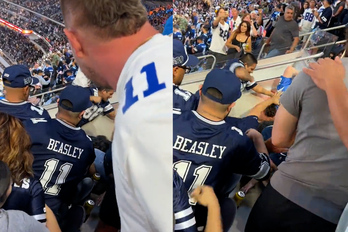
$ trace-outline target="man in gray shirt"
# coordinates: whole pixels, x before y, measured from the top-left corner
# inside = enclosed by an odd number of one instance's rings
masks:
[[[294,80],[292,84],[283,95],[281,99],[281,105],[278,110],[273,128],[272,139],[273,144],[278,147],[290,147],[286,161],[279,165],[277,170],[271,179],[271,183],[264,191],[254,206],[248,220],[245,232],[256,231],[290,231],[299,232],[306,231],[327,232],[334,231],[345,206],[348,201],[348,152],[341,139],[335,127],[330,111],[326,93],[315,85],[312,79],[304,73],[300,73]],[[348,87],[348,73],[345,73],[344,85]],[[348,68],[348,61],[344,59],[343,63],[346,69]]]
[[[288,53],[292,53],[295,49],[299,41],[299,28],[297,23],[293,19],[294,7],[290,5],[286,7],[285,12],[283,16],[279,18],[271,35],[266,42],[267,44],[271,43],[270,51],[267,56],[267,58]]]

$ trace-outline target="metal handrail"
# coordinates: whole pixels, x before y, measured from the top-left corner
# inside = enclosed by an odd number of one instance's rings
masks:
[[[35,97],[44,96],[44,95],[53,93],[58,92],[64,89],[66,86],[63,87],[49,91],[37,94],[30,96],[31,97]]]
[[[196,57],[200,60],[205,58],[209,58],[209,57],[213,58],[214,62],[213,60],[212,68],[208,70],[211,70],[215,67],[216,63],[216,57],[214,55],[208,54],[210,55],[207,55]]]
[[[261,66],[257,66],[254,71],[256,71],[264,69],[270,68],[287,64],[292,63],[293,63],[310,59],[314,58],[318,58],[324,55],[324,53],[322,52],[314,55],[303,57],[301,57],[290,60],[279,62],[274,63]]]
[[[315,46],[308,48],[306,49],[311,49],[324,47],[337,44],[342,44],[347,42],[347,40],[340,40],[342,41],[335,42],[331,42],[326,44]]]
[[[344,28],[346,27],[346,23],[345,25],[335,26],[337,27],[332,27],[320,30],[323,31],[329,31],[339,29]],[[305,49],[308,47],[309,42],[311,38],[315,32],[316,31],[312,31],[310,34],[310,35],[307,39],[304,47],[302,48]]]
[[[301,36],[310,35],[307,39],[304,47],[302,48],[305,49],[306,49],[312,36],[315,32],[316,31],[310,31],[312,32],[308,32],[303,34],[298,35]],[[323,31],[329,31],[339,29],[345,28],[346,27],[346,23],[345,25],[342,25],[328,28],[322,29],[320,30]],[[264,49],[264,47],[268,44],[264,43],[263,46],[262,46],[257,58],[259,60]]]

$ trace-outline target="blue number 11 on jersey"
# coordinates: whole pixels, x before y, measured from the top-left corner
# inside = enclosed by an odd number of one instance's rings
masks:
[[[160,84],[158,78],[156,70],[155,63],[153,62],[141,68],[141,73],[146,73],[146,80],[148,84],[148,89],[144,91],[143,90],[144,98],[145,98],[161,90],[166,88],[165,82]],[[124,107],[123,105],[122,112],[124,113],[135,103],[139,100],[138,96],[133,96],[134,90],[132,82],[133,78],[133,77],[128,80],[125,86],[126,97]]]

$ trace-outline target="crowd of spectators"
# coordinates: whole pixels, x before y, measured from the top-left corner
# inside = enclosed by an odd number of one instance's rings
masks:
[[[287,0],[283,1],[277,0],[266,1],[262,0],[243,1],[199,0],[190,1],[186,0],[178,1],[174,1],[174,29],[174,38],[182,41],[188,49],[188,53],[193,53],[200,56],[203,50],[196,47],[200,46],[198,41],[203,39],[206,49],[203,53],[209,53],[217,56],[218,61],[238,57],[246,51],[252,52],[257,57],[264,42],[272,46],[267,47],[263,55],[270,57],[276,55],[292,52],[301,48],[301,43],[306,40],[308,36],[301,37],[300,34],[307,33],[319,29],[323,29],[348,23],[347,6],[344,1],[337,0],[335,3],[331,0],[319,1],[314,0],[310,1]],[[213,25],[214,21],[218,18],[218,13],[223,10],[225,12],[219,24],[224,21],[228,27],[228,32],[223,32],[223,42],[216,37],[212,51],[209,49],[212,43],[214,27],[220,24]],[[238,27],[244,20],[246,25],[250,30],[251,48],[243,35],[243,40],[238,41],[239,37],[235,35],[239,33]],[[329,32],[338,36],[339,39],[344,39],[343,29]],[[220,53],[215,51],[216,42],[218,40]],[[271,37],[273,30],[276,27],[277,21],[279,25]],[[231,56],[231,47],[234,52]],[[197,53],[195,50],[202,51]],[[234,41],[235,38],[238,42]]]

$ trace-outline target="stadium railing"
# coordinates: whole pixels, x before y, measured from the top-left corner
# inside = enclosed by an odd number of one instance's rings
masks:
[[[332,42],[320,45],[318,47],[316,46],[308,47],[309,44],[312,37],[315,33],[317,31],[311,31],[313,32],[304,33],[299,35],[300,37],[307,36],[309,36],[308,37],[305,44],[302,49],[311,49],[316,48],[329,46],[331,45],[345,43],[346,41],[347,40],[343,40],[336,42]],[[332,27],[320,30],[326,32],[339,29],[342,29],[346,27],[346,25],[339,25],[341,26]],[[259,61],[267,44],[263,44],[257,58]]]

